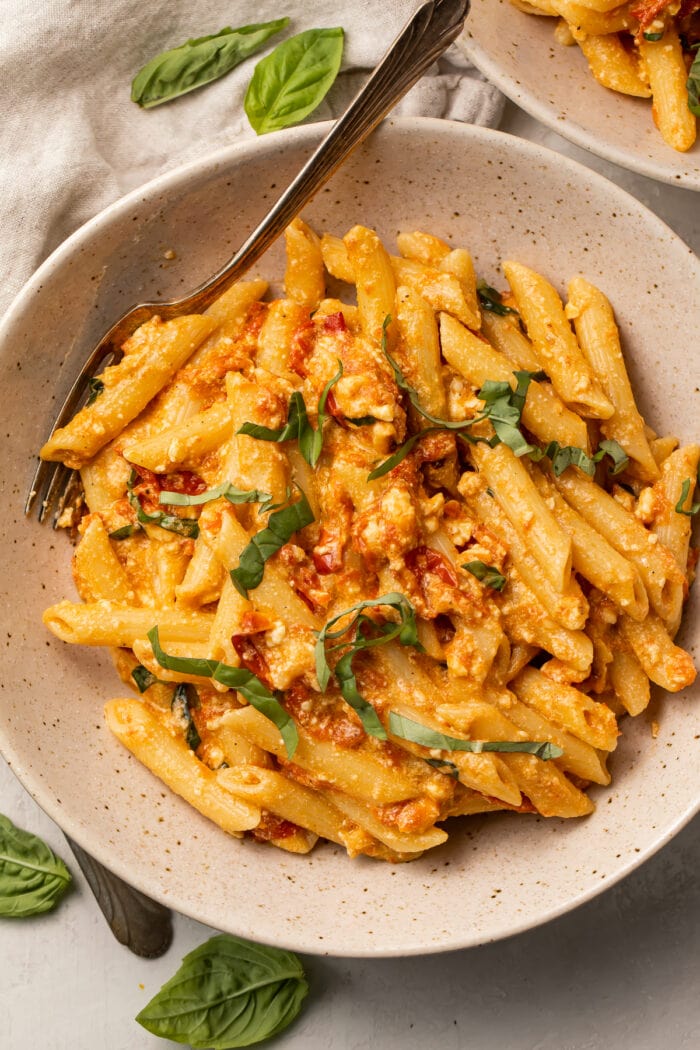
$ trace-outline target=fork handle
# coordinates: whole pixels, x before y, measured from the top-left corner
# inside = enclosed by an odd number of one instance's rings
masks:
[[[171,914],[168,909],[133,888],[100,864],[67,836],[65,837],[115,938],[138,956],[146,958],[156,958],[165,953],[172,941],[173,934]]]
[[[188,296],[188,306],[195,311],[205,308],[257,261],[314,194],[328,179],[354,148],[362,142],[399,100],[460,33],[469,10],[470,0],[430,0],[421,5],[391,45],[383,59],[274,206],[233,257],[220,271]]]

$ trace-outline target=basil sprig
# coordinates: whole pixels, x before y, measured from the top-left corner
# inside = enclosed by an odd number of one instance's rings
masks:
[[[188,747],[194,752],[200,744],[201,739],[192,716],[192,709],[199,706],[199,699],[195,688],[189,683],[179,683],[175,688],[171,702],[171,710],[181,722],[185,733],[185,737]]]
[[[18,918],[40,914],[53,909],[67,890],[72,880],[70,873],[65,865],[41,839],[27,831],[17,827],[5,816],[0,814],[0,916]]]
[[[690,517],[696,515],[700,510],[700,503],[696,502],[691,503],[690,509],[684,509],[684,505],[687,500],[691,486],[691,479],[687,478],[682,482],[680,497],[675,507],[676,512]]]
[[[315,668],[321,691],[326,691],[332,675],[336,677],[342,697],[355,710],[368,734],[382,740],[387,740],[387,734],[373,706],[364,699],[359,692],[352,664],[354,657],[358,652],[397,640],[401,644],[424,650],[418,638],[415,609],[407,598],[399,592],[390,592],[378,598],[360,602],[344,610],[328,621],[318,634],[315,649]],[[399,621],[379,624],[364,614],[363,610],[380,606],[390,607],[399,613]],[[328,654],[345,650],[333,669],[328,665]],[[344,626],[334,631],[332,626],[354,613],[352,619]],[[327,642],[338,643],[328,647]]]
[[[281,428],[270,428],[257,424],[245,422],[236,433],[247,435],[261,440],[279,443],[290,440],[297,440],[302,456],[312,468],[316,467],[323,447],[323,427],[327,417],[326,404],[331,389],[343,375],[343,363],[338,359],[338,371],[325,385],[319,399],[317,425],[316,429],[310,423],[304,398],[300,391],[295,391],[290,398],[287,421]]]
[[[276,725],[283,739],[288,757],[292,758],[298,743],[298,733],[293,720],[280,703],[280,693],[273,693],[251,672],[244,668],[227,665],[222,662],[203,658],[178,657],[167,654],[160,645],[158,628],[156,624],[147,634],[156,659],[160,666],[178,673],[210,678],[238,692],[257,710],[264,715]]]
[[[506,583],[506,578],[493,566],[488,565],[480,560],[476,559],[464,564],[462,566],[483,583],[493,589],[499,591],[503,590]]]
[[[690,69],[686,83],[688,98],[688,107],[695,115],[700,116],[700,43],[693,46],[696,51],[695,57]]]
[[[389,728],[391,733],[398,737],[428,748],[452,752],[459,751],[478,753],[487,752],[522,753],[532,754],[543,760],[549,760],[560,757],[564,754],[564,750],[557,745],[547,741],[490,741],[468,740],[451,736],[425,726],[391,710],[389,717]]]
[[[230,571],[230,577],[235,587],[243,597],[247,598],[249,591],[255,589],[262,581],[265,563],[285,544],[289,541],[292,535],[314,521],[314,516],[304,492],[299,488],[299,499],[271,513],[268,519],[267,527],[256,533],[241,553],[238,566]]]
[[[495,289],[489,286],[485,281],[481,280],[477,282],[477,295],[482,308],[497,315],[502,316],[510,314],[518,315],[518,311],[503,304],[501,294]]]
[[[261,49],[269,37],[283,29],[290,21],[286,17],[270,22],[244,26],[234,29],[228,26],[214,34],[189,40],[183,44],[155,56],[137,73],[132,82],[131,100],[143,108],[151,108],[173,99],[222,77],[248,57]]]
[[[250,490],[242,490],[230,483],[225,482],[200,494],[193,495],[167,490],[161,491],[159,498],[160,504],[187,506],[201,505],[222,497],[232,504],[238,504],[258,502],[261,504],[261,513],[268,509],[272,499],[271,495],[256,489]]]
[[[186,537],[195,538],[199,535],[199,527],[196,518],[181,518],[175,515],[169,515],[159,511],[149,515],[144,509],[138,496],[133,490],[138,478],[136,471],[132,470],[127,481],[127,497],[130,504],[136,513],[137,522],[142,526],[146,524],[151,524]],[[115,539],[120,539],[133,533],[124,531],[131,526],[126,526],[110,535]]]
[[[343,51],[344,35],[342,27],[307,30],[283,42],[257,64],[246,93],[244,105],[250,124],[258,134],[278,130],[299,122],[317,108],[335,80],[339,70]]]
[[[256,944],[234,936],[223,934],[213,937],[185,956],[179,969],[136,1017],[137,1022],[154,1035],[186,1044],[194,1049],[231,1050],[252,1045],[271,1038],[288,1026],[298,1014],[309,989],[299,959],[290,952]]]

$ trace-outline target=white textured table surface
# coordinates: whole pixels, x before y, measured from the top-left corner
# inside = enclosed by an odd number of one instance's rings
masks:
[[[625,881],[576,911],[541,928],[500,943],[457,953],[401,960],[355,960],[307,957],[304,961],[312,988],[307,1006],[298,1021],[271,1045],[286,1050],[434,1050],[603,1050],[696,1050],[700,1045],[700,818],[696,818],[671,844]],[[212,934],[197,922],[176,916],[174,945],[159,961],[139,960],[114,941],[57,827],[40,811],[0,759],[0,809],[16,823],[42,836],[70,863],[77,886],[55,914],[26,921],[0,921],[0,1047],[15,1050],[142,1050],[176,1045],[150,1036],[133,1021],[135,1014],[175,971],[182,956]],[[700,252],[700,196],[646,180],[585,154],[510,105],[502,128],[586,162],[635,195],[673,227],[696,252]]]

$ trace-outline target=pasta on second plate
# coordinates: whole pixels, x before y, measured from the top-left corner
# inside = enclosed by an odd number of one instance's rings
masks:
[[[299,219],[288,228],[284,298],[265,302],[266,283],[256,279],[236,284],[203,315],[148,321],[124,346],[123,359],[103,372],[88,403],[41,451],[80,470],[87,512],[71,519],[80,536],[73,562],[80,602],[63,600],[44,613],[47,627],[64,641],[112,647],[121,678],[140,692],[107,702],[106,723],[124,745],[171,788],[233,836],[247,835],[304,854],[321,838],[340,844],[351,854],[405,861],[445,841],[448,817],[503,810],[573,818],[593,811],[586,787],[610,783],[607,758],[617,745],[619,715],[638,715],[648,704],[651,682],[675,693],[696,678],[692,660],[674,641],[695,562],[689,543],[700,448],[652,432],[635,405],[609,300],[583,276],[571,280],[565,305],[550,281],[519,262],[506,262],[507,295],[477,281],[471,254],[423,231],[401,234],[393,257],[371,229],[356,225],[343,238],[316,234]],[[354,288],[357,305],[326,296],[327,275]]]
[[[696,142],[697,116],[700,111],[700,61],[697,57],[697,47],[700,42],[700,0],[582,0],[510,0],[513,5],[526,13],[557,17],[555,35],[558,42],[566,46],[578,45],[588,63],[592,75],[602,86],[626,95],[652,100],[652,116],[665,142],[674,149],[685,153]]]

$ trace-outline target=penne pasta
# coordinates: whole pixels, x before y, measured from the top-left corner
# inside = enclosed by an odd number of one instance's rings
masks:
[[[516,262],[504,267],[513,292],[503,296],[478,280],[470,253],[424,231],[402,232],[395,256],[367,226],[355,226],[341,239],[295,220],[286,233],[285,297],[264,303],[265,282],[243,282],[222,295],[203,316],[145,324],[125,345],[123,361],[105,374],[105,389],[47,450],[81,466],[88,513],[69,507],[62,522],[80,535],[72,566],[80,601],[59,600],[43,614],[48,630],[65,642],[111,647],[120,678],[141,696],[109,701],[104,716],[115,737],[166,785],[227,832],[285,850],[292,865],[325,839],[356,855],[397,863],[442,845],[452,830],[447,818],[505,810],[574,819],[594,810],[585,785],[609,785],[607,758],[617,747],[619,714],[638,715],[649,703],[651,681],[675,693],[696,677],[691,656],[673,642],[694,568],[690,534],[700,447],[658,435],[643,422],[632,393],[610,302],[582,276],[570,282],[567,311],[549,280]],[[591,40],[607,10],[562,0],[536,0],[542,15],[560,14]],[[357,306],[326,294],[324,272],[355,288]],[[121,397],[126,407],[118,426],[113,407]],[[600,458],[612,454],[615,478]]]

